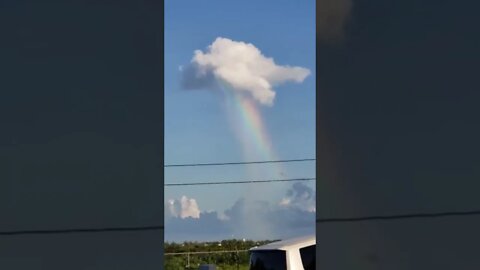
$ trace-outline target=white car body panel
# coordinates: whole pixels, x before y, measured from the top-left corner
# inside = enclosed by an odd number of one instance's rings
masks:
[[[289,239],[271,243],[263,246],[251,248],[250,251],[254,252],[257,250],[282,250],[286,252],[286,260],[287,270],[304,270],[304,269],[299,249],[313,245],[316,245],[316,239],[315,235],[309,235],[311,236],[306,236]]]

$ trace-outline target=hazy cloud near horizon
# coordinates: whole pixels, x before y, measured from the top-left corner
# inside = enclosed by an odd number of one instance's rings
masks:
[[[273,58],[264,56],[260,50],[252,44],[221,37],[219,37],[209,46],[206,51],[196,50],[190,64],[185,67],[179,67],[182,74],[182,87],[185,89],[214,89],[220,87],[226,86],[237,93],[246,94],[261,104],[269,106],[273,105],[276,93],[273,87],[288,82],[292,82],[301,83],[311,72],[307,68],[295,66],[281,65],[277,65]]]
[[[215,211],[200,211],[199,216],[186,216],[182,218],[182,211],[168,213],[169,206],[166,207],[165,220],[165,236],[167,241],[180,241],[196,239],[200,241],[207,240],[215,240],[227,238],[271,239],[283,238],[312,233],[315,233],[315,191],[309,187],[301,183],[295,183],[286,193],[286,195],[282,201],[275,204],[260,200],[252,201],[242,198],[238,199],[233,206],[222,213]],[[172,202],[189,201],[190,208],[196,208],[191,205],[199,206],[194,199],[183,196],[181,200],[171,200],[166,203],[168,204]]]
[[[304,211],[311,212],[316,212],[316,204],[315,191],[307,186],[300,182],[298,182],[293,184],[291,189],[288,190],[285,197],[280,201],[279,205],[290,208],[296,208]]]

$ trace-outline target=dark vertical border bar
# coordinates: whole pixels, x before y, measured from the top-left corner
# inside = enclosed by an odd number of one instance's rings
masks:
[[[164,0],[160,0],[161,4],[160,13],[161,14],[159,23],[161,30],[161,34],[159,37],[159,42],[161,54],[161,66],[160,81],[162,89],[161,97],[159,102],[161,107],[161,112],[162,112],[160,124],[161,126],[161,153],[160,158],[161,162],[160,167],[160,171],[161,193],[161,201],[160,199],[161,207],[161,214],[160,212],[162,228],[160,232],[161,234],[161,247],[160,251],[161,253],[160,260],[160,264],[163,268],[165,264],[164,253],[164,202],[164,166],[164,106],[164,95],[165,91],[164,86],[164,58],[164,41],[165,37],[164,32],[165,27],[164,26],[165,22],[164,17],[164,10],[165,4]]]
[[[163,269],[163,195],[164,173],[163,169],[164,81],[164,0],[80,1],[47,1],[20,0],[0,2],[0,90],[2,94],[0,101],[0,162],[0,182],[0,231],[17,231],[3,234],[0,240],[0,269],[70,269],[90,268],[117,269],[122,260],[121,254],[135,258],[139,269]],[[148,183],[141,183],[137,189],[121,178],[122,166],[137,165],[144,162],[148,165]],[[150,140],[122,134],[129,129],[136,132],[140,126]],[[121,87],[134,89],[144,88],[146,95],[136,93],[133,99],[128,91],[116,92]],[[138,236],[150,245],[127,245]],[[111,159],[120,163],[98,169],[103,161]],[[148,156],[135,155],[142,146],[148,147]],[[149,197],[137,204],[137,199],[148,192]],[[117,254],[107,247],[119,247]],[[144,263],[146,255],[151,263]],[[99,242],[92,241],[103,236]]]
[[[319,60],[320,50],[318,33],[319,21],[319,9],[319,1],[323,0],[315,0],[315,8],[316,14],[315,18],[316,24],[316,36],[315,40],[316,44],[315,61],[316,65],[315,70],[315,76],[316,91],[315,96],[316,100],[315,104],[316,108],[316,115],[315,119],[316,123],[316,140],[315,144],[316,150],[316,171],[315,175],[317,179],[316,180],[316,198],[316,215],[315,234],[318,245],[318,237],[319,225],[318,221],[320,217],[319,215],[320,207],[320,203],[319,197],[320,193],[319,190],[320,186],[319,183],[322,179],[321,174],[320,164],[321,160],[321,154],[320,156],[321,148],[319,143],[320,127],[320,120],[321,114],[319,109],[320,99],[320,69]],[[316,258],[319,258],[319,249],[317,244],[316,247]],[[319,262],[316,259],[316,268],[318,269]]]

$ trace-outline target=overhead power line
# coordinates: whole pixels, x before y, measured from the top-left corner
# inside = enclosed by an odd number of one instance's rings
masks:
[[[316,178],[293,178],[289,179],[277,179],[261,180],[257,180],[235,181],[228,181],[208,182],[204,182],[182,183],[166,183],[165,186],[184,186],[205,185],[211,185],[232,184],[249,184],[260,183],[281,182],[302,181],[309,181],[316,180]]]
[[[471,216],[480,215],[480,210],[475,210],[471,211],[440,212],[436,213],[418,213],[399,215],[369,216],[344,218],[325,218],[316,220],[317,223],[340,223],[342,222],[347,223],[380,220],[389,220],[412,219],[417,219],[421,218],[425,219],[432,218],[450,217]],[[147,231],[163,230],[164,226],[160,225],[155,226],[129,227],[92,228],[63,229],[49,230],[29,230],[7,231],[0,231],[0,236],[21,235],[30,235],[61,234],[84,233],[94,233],[117,232]],[[174,255],[180,253],[171,253],[168,255]]]
[[[116,232],[123,232],[142,231],[146,231],[163,230],[165,226],[161,225],[153,226],[129,227],[120,227],[98,228],[79,228],[67,229],[45,230],[29,230],[7,231],[0,231],[0,235],[21,235],[44,234],[60,234],[83,233],[93,233]]]
[[[407,219],[430,218],[452,217],[457,216],[467,216],[480,215],[480,210],[475,210],[473,211],[457,211],[449,212],[427,213],[417,213],[398,215],[390,215],[368,216],[359,217],[339,218],[325,218],[316,220],[317,223],[330,223],[353,222],[371,221],[378,220],[392,220]]]
[[[180,164],[169,164],[163,166],[165,167],[186,167],[207,166],[215,166],[236,165],[240,165],[255,164],[276,163],[284,163],[299,162],[314,161],[317,159],[313,158],[308,158],[304,159],[299,159],[277,160],[258,161],[242,162],[230,162],[208,163],[202,163]]]

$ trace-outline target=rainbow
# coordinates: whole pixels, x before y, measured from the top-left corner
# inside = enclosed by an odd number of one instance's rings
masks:
[[[222,89],[225,97],[225,105],[229,115],[230,124],[232,127],[235,134],[242,144],[242,148],[245,161],[253,161],[278,160],[278,156],[275,152],[260,111],[255,101],[251,98],[228,88],[225,85]],[[276,177],[282,174],[283,169],[281,167],[278,163],[272,163],[273,167],[263,167],[269,169],[269,174],[273,168]],[[259,166],[254,167],[258,169],[253,173],[255,177],[266,176],[265,171],[261,171]]]

